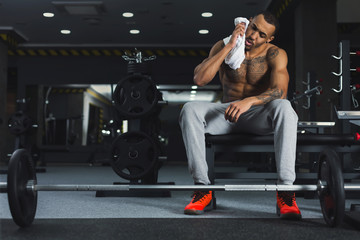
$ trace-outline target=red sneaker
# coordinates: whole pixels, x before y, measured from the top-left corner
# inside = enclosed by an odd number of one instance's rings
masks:
[[[277,215],[281,217],[279,218],[286,219],[299,220],[302,218],[301,213],[296,203],[295,194],[294,192],[278,191],[277,194],[277,203],[276,207],[277,211]]]
[[[211,209],[212,201],[212,191],[205,191],[207,192],[201,191],[195,191],[192,196],[193,198],[191,202],[185,207],[184,212],[185,214],[194,215],[200,215],[204,213],[204,211],[210,210]]]

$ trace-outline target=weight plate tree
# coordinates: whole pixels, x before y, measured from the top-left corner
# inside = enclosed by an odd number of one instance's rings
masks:
[[[158,149],[153,139],[146,134],[142,132],[132,132],[128,132],[120,135],[113,141],[112,149],[111,164],[113,169],[119,176],[129,180],[140,179],[144,177],[154,169],[155,164],[158,160]]]
[[[155,84],[149,76],[138,74],[134,74],[126,77],[119,81],[115,89],[113,96],[116,110],[118,111],[121,116],[127,119],[139,118],[145,116],[153,111],[157,104],[159,99],[159,94]]]
[[[19,135],[24,133],[28,131],[32,126],[32,121],[28,115],[21,111],[18,111],[13,114],[10,117],[8,121],[8,126],[10,130],[11,133],[15,135]]]

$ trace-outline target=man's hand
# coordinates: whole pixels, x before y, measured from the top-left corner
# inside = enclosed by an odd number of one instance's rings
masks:
[[[234,30],[230,39],[229,43],[228,43],[231,48],[234,48],[236,45],[237,40],[239,36],[242,37],[245,33],[245,29],[246,25],[243,21],[242,23],[237,24]]]
[[[225,119],[231,122],[237,122],[241,114],[247,111],[251,108],[252,104],[248,99],[246,99],[237,101],[231,103],[225,111]]]

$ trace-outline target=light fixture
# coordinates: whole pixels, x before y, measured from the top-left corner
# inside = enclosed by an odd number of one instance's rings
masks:
[[[140,32],[140,30],[134,29],[130,30],[130,33],[133,34],[139,34]]]
[[[61,14],[76,15],[94,16],[99,15],[106,13],[106,10],[103,2],[101,1],[51,1],[52,3]]]
[[[44,12],[43,15],[45,17],[50,18],[54,17],[54,13],[48,12]]]
[[[205,29],[201,29],[200,31],[199,29],[199,34],[208,34],[209,32],[209,30]]]
[[[190,88],[193,89],[197,89],[199,87],[195,85],[194,85]]]
[[[134,14],[130,12],[125,12],[121,15],[124,17],[129,18],[134,16]]]
[[[203,17],[211,17],[214,15],[210,12],[204,12],[200,15]]]
[[[67,35],[71,33],[71,31],[66,29],[64,29],[60,31],[61,33]]]

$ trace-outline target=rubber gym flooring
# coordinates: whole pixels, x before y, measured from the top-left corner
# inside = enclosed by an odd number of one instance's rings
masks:
[[[20,229],[13,223],[8,206],[6,194],[0,194],[0,237],[5,240],[16,239],[24,239],[28,240],[43,239],[155,239],[285,239],[360,239],[360,229],[344,222],[339,228],[329,228],[323,220],[319,202],[317,198],[309,199],[298,197],[297,202],[304,218],[300,221],[279,220],[275,213],[275,192],[216,192],[218,208],[199,216],[189,216],[183,214],[183,208],[191,201],[191,191],[173,191],[170,197],[96,197],[94,192],[39,192],[37,212],[33,225],[25,229]],[[127,182],[117,176],[109,166],[97,166],[77,165],[71,166],[51,165],[46,167],[46,172],[37,174],[39,184],[111,184],[115,182]],[[167,164],[159,170],[159,183],[193,184],[185,164]],[[219,180],[217,184],[250,184],[243,180]],[[360,199],[346,199],[346,209],[350,209],[350,203],[360,204]],[[6,181],[6,175],[0,175],[0,181]],[[258,180],[251,183],[265,183]]]

